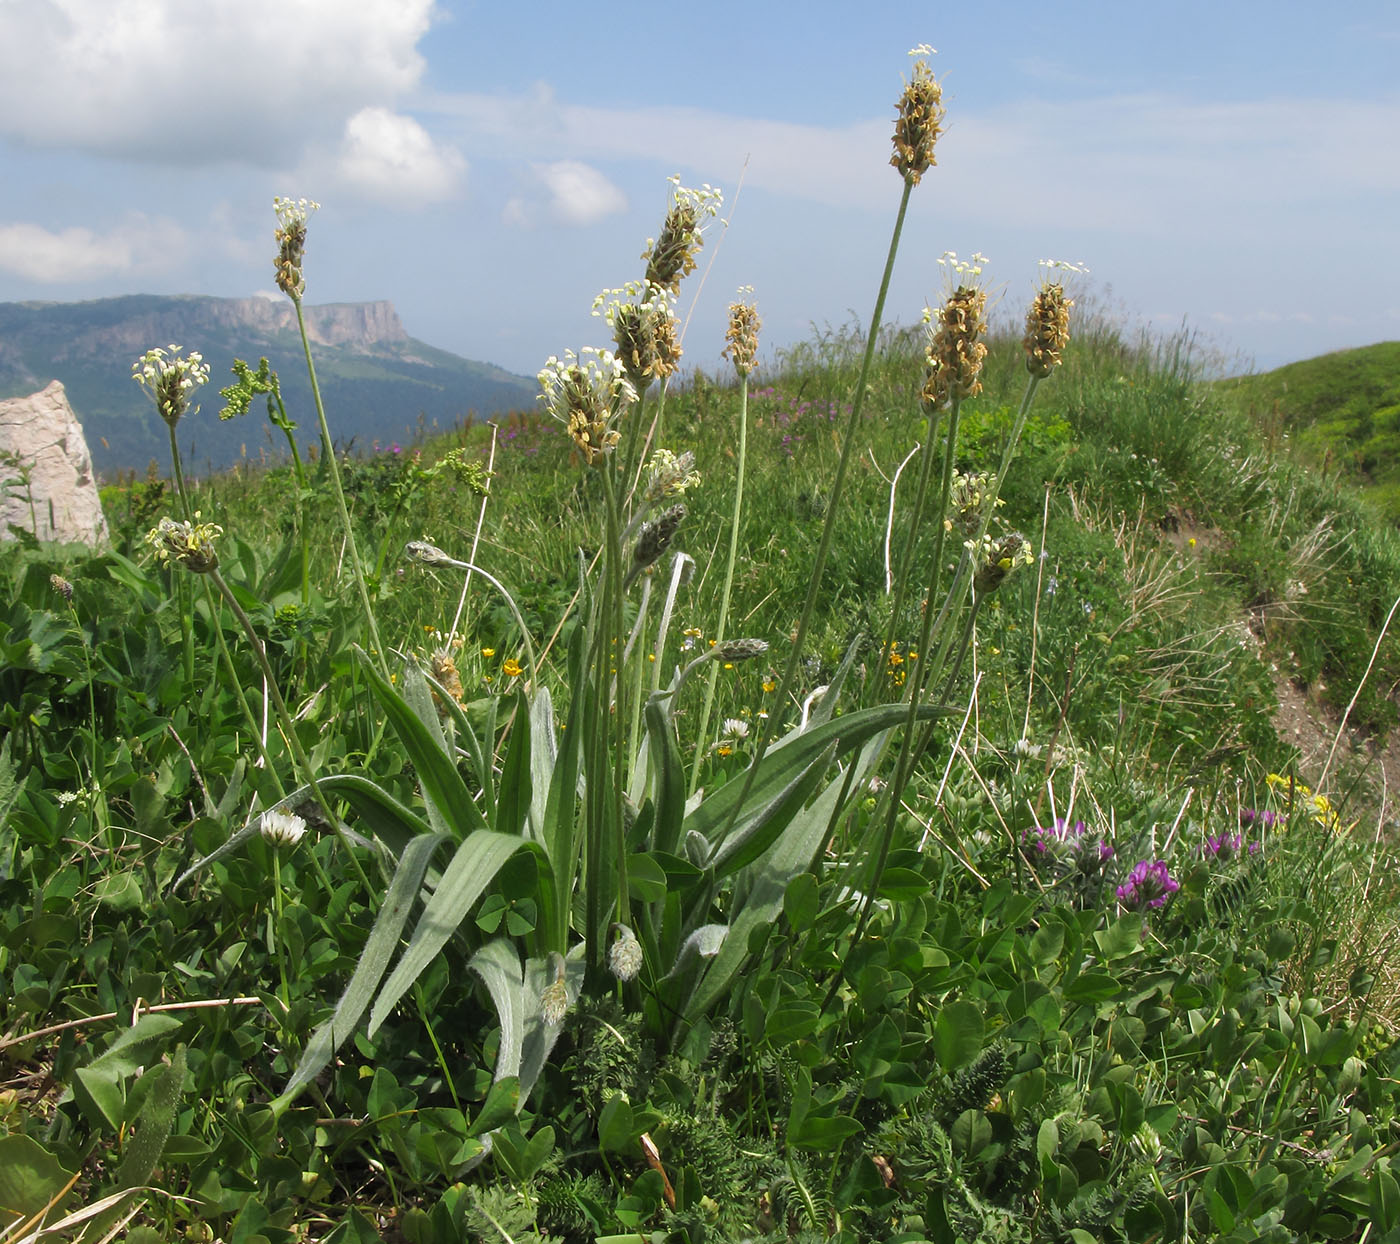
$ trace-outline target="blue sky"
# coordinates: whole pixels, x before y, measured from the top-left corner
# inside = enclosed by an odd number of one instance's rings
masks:
[[[727,201],[681,301],[688,364],[717,365],[726,307],[739,285],[752,285],[765,322],[763,358],[820,328],[868,318],[901,187],[887,160],[894,107],[914,44],[931,43],[949,117],[934,168],[914,194],[886,314],[909,324],[942,289],[940,254],[983,252],[1001,316],[1019,316],[1044,257],[1087,263],[1085,291],[1133,324],[1190,329],[1219,354],[1262,367],[1400,335],[1400,4],[1354,0],[1326,15],[1314,2],[909,4],[508,4],[437,0],[0,0],[0,300],[73,300],[139,292],[245,296],[270,289],[274,195],[319,199],[307,249],[308,302],[391,299],[413,337],[532,375],[549,355],[608,341],[590,310],[595,293],[641,275],[640,252],[666,209],[669,175],[722,187]]]

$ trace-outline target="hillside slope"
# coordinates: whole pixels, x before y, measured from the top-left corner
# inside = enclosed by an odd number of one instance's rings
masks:
[[[1366,347],[1332,353],[1288,365],[1266,373],[1224,381],[1221,387],[1232,394],[1261,426],[1289,436],[1303,457],[1315,465],[1336,465],[1349,474],[1391,521],[1400,521],[1400,342],[1385,342]]]

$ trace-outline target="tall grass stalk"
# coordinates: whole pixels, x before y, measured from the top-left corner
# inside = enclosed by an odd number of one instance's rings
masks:
[[[293,721],[282,697],[262,643],[251,621],[216,567],[206,572],[207,577],[227,603],[243,630],[261,670],[281,728],[302,777],[334,832],[340,840],[366,893],[367,901],[373,901],[374,891],[343,829],[341,820],[328,801],[317,780],[317,774],[302,746]],[[329,886],[329,880],[323,877],[323,883]]]
[[[905,174],[901,197],[871,318],[854,395],[844,431],[841,450],[831,487],[821,535],[811,572],[809,585],[793,636],[791,649],[775,699],[778,705],[786,704],[796,683],[808,630],[829,555],[846,478],[863,409],[869,375],[910,198],[916,180]],[[745,775],[742,793],[730,815],[729,824],[719,837],[720,843],[726,839],[747,799],[774,729],[776,718],[775,713],[763,722],[754,749],[754,756]]]
[[[715,635],[716,643],[722,642],[728,638],[728,620],[735,566],[737,561],[744,493],[746,468],[749,376],[746,370],[740,377],[740,402],[736,478],[731,520],[729,546]],[[698,784],[701,769],[710,740],[709,725],[719,670],[717,662],[710,665],[696,736],[695,753],[689,790],[693,794]]]
[[[367,624],[373,656],[381,674],[387,681],[390,677],[386,651],[380,638],[375,613],[369,596],[365,574],[344,494],[342,480],[318,382],[308,336],[301,295],[289,293],[295,312],[319,426],[322,446],[351,562],[353,575]]]

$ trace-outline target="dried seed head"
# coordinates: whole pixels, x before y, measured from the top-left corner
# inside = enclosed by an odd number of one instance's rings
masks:
[[[740,638],[719,642],[711,651],[712,658],[732,663],[756,658],[767,653],[769,645],[766,641],[755,638]]]
[[[445,646],[437,649],[431,654],[430,669],[433,676],[446,692],[460,705],[465,705],[464,690],[456,665],[452,648]],[[446,716],[447,710],[445,705],[439,705],[439,715]]]
[[[634,569],[641,570],[652,566],[668,548],[687,512],[684,504],[678,504],[669,508],[654,520],[643,524],[633,553]]]
[[[612,330],[617,352],[630,382],[640,391],[653,379],[665,379],[677,371],[682,353],[677,332],[677,323],[670,296],[663,288],[633,282],[623,288],[603,291],[595,300],[593,313],[605,318]]]
[[[761,321],[754,303],[741,301],[730,304],[729,319],[726,335],[728,344],[723,352],[724,356],[730,358],[739,377],[746,377],[754,369]],[[752,293],[751,287],[746,292]]]
[[[53,590],[63,597],[64,601],[71,603],[74,590],[70,581],[55,573],[50,575],[49,581]]]
[[[1051,281],[1047,276],[1035,294],[1027,316],[1023,345],[1027,358],[1027,368],[1032,376],[1043,380],[1062,360],[1062,353],[1069,339],[1069,309],[1075,304],[1066,295],[1063,282],[1059,280]],[[1053,260],[1041,261],[1041,266],[1052,271],[1061,270],[1074,274],[1087,272],[1083,266]]]
[[[145,537],[146,543],[152,546],[156,559],[163,564],[177,564],[194,573],[208,574],[218,567],[218,557],[213,542],[224,530],[215,524],[193,524],[188,521],[176,521],[165,516]]]
[[[294,300],[299,300],[305,289],[303,267],[308,217],[319,208],[319,204],[305,198],[294,200],[277,196],[274,200],[274,209],[279,223],[274,236],[279,247],[275,262],[275,279],[279,288]]]
[[[696,268],[695,256],[703,244],[702,232],[707,221],[716,216],[723,199],[722,192],[706,184],[697,190],[681,186],[677,175],[670,179],[673,187],[670,204],[657,239],[650,239],[642,256],[647,262],[645,280],[647,285],[678,293],[680,281]]]
[[[935,165],[934,148],[943,127],[945,112],[941,100],[941,87],[924,60],[915,63],[910,81],[906,85],[897,106],[898,112],[893,139],[894,150],[890,162],[910,185],[917,185],[928,168]]]
[[[638,976],[644,961],[643,950],[637,938],[631,929],[621,924],[613,924],[613,929],[619,936],[609,949],[608,958],[609,968],[618,979],[624,982],[629,982]]]
[[[959,284],[949,295],[944,305],[936,314],[926,311],[929,339],[926,349],[927,369],[921,397],[925,410],[930,412],[940,409],[951,400],[961,401],[981,392],[980,371],[988,349],[981,339],[986,329],[985,316],[986,292],[974,285]]]

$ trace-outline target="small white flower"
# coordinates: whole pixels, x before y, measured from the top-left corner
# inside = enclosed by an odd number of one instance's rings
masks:
[[[274,198],[274,210],[280,226],[286,229],[305,223],[314,212],[320,208],[320,203],[305,198],[293,199],[279,196]]]
[[[937,49],[926,43],[921,43],[909,50],[908,54],[911,58],[928,56],[937,54]]]
[[[306,831],[306,821],[298,815],[275,810],[271,810],[263,814],[260,820],[260,832],[265,839],[277,846],[293,846],[302,838]]]
[[[1016,741],[1013,747],[1013,753],[1017,758],[1026,759],[1036,759],[1043,753],[1043,745],[1031,743],[1027,738],[1023,737]]]
[[[737,718],[727,718],[723,724],[723,733],[727,738],[738,740],[747,738],[750,729],[747,721]]]

